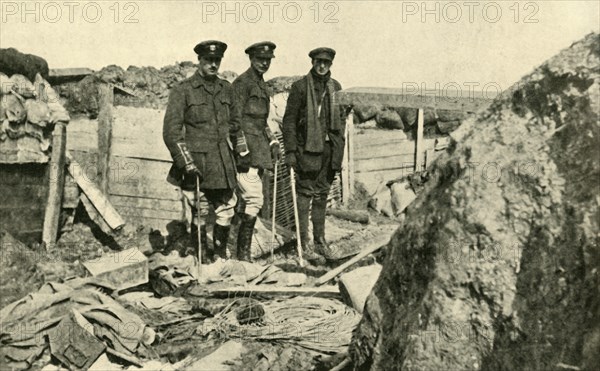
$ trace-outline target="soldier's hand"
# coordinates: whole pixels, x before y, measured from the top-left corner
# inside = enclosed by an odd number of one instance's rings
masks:
[[[203,179],[202,173],[200,171],[197,166],[193,163],[190,163],[185,166],[185,170],[186,174],[199,177],[200,181],[204,180]]]
[[[271,152],[271,157],[274,162],[279,162],[281,158],[281,154],[280,147],[278,143],[273,143],[270,148]]]
[[[295,169],[293,170],[297,171],[297,161],[295,153],[287,153],[286,155],[285,162],[289,167]]]

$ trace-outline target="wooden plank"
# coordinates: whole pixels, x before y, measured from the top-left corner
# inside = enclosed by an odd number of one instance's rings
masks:
[[[94,71],[88,68],[57,68],[49,70],[49,77],[81,77],[89,75],[93,73]]]
[[[67,157],[70,161],[69,172],[82,190],[89,198],[91,202],[112,229],[120,229],[124,224],[123,220],[110,203],[106,195],[103,194],[98,188],[95,183],[92,182],[83,175],[81,165],[78,164],[71,155],[67,151]]]
[[[407,138],[402,131],[399,131],[402,135],[397,135],[397,131],[390,130],[388,135],[382,135],[378,131],[372,134],[371,133],[367,134],[356,134],[354,139],[355,147],[356,149],[361,148],[368,148],[373,149],[382,146],[396,146],[396,147],[404,145],[410,147],[414,142]]]
[[[424,110],[421,108],[419,108],[418,112],[416,140],[415,145],[415,157],[414,168],[415,172],[422,170],[422,166],[424,153],[423,154],[424,146],[423,140],[424,118]]]
[[[166,178],[172,164],[171,161],[167,162],[148,159],[125,157],[114,155],[111,158],[109,176],[111,186],[115,183],[136,183],[149,180],[162,181],[166,183]]]
[[[111,183],[111,188],[110,195],[124,196],[146,198],[161,200],[179,200],[180,198],[178,188],[170,184],[165,180],[160,181],[158,180],[147,180],[145,181],[136,179],[130,182],[115,182]]]
[[[112,233],[112,229],[98,211],[98,210],[94,205],[86,194],[82,193],[80,196],[80,199],[89,217],[104,233],[108,234]]]
[[[165,220],[182,220],[182,213],[177,210],[157,210],[145,208],[131,207],[122,206],[118,207],[118,211],[121,215],[127,219],[135,218],[134,220],[138,218],[149,218]]]
[[[162,137],[162,128],[164,116],[164,110],[145,108],[117,106],[114,111],[113,134],[113,154],[124,157],[152,159],[171,162],[171,157]]]
[[[414,166],[414,161],[411,159],[409,159],[405,156],[393,156],[387,157],[361,160],[356,161],[356,173],[374,172],[378,171],[387,170],[402,169]]]
[[[78,117],[70,121],[67,127],[67,135],[68,139],[67,144],[67,149],[72,152],[80,151],[97,153],[98,143],[98,121],[82,117]]]
[[[98,158],[97,165],[98,163],[98,175],[99,179],[98,184],[100,191],[107,194],[109,190],[109,164],[111,152],[112,125],[113,117],[113,104],[114,98],[113,87],[108,84],[101,84],[99,87],[99,103],[98,126],[98,150],[97,154]]]
[[[487,94],[481,91],[475,91],[465,88],[465,91],[458,91],[448,88],[446,92],[440,88],[432,94],[420,95],[420,87],[411,87],[402,88],[380,88],[362,87],[345,89],[336,93],[336,99],[340,105],[374,105],[398,107],[415,108],[419,109],[426,108],[431,108],[464,111],[465,112],[475,112],[490,105],[494,97],[488,97]]]
[[[65,157],[67,136],[66,138],[66,127],[64,123],[58,122],[55,126],[53,133],[51,159],[49,169],[49,179],[48,194],[43,225],[42,241],[46,249],[50,249],[54,247],[58,233],[60,215],[62,204],[65,180],[65,169],[66,161]]]
[[[192,289],[189,293],[195,296],[222,296],[231,297],[232,295],[243,296],[263,295],[272,297],[275,296],[304,296],[330,298],[341,298],[338,286],[310,287],[285,287],[266,285],[254,285],[252,286],[231,287],[219,288],[203,288],[199,285],[197,289]]]
[[[44,203],[44,200],[47,196],[47,187],[43,184],[25,184],[16,186],[12,186],[4,184],[0,184],[2,188],[2,192],[0,192],[0,207],[13,208],[23,207],[25,208],[34,205],[37,207]]]
[[[169,211],[182,210],[184,201],[180,200],[163,200],[151,198],[133,197],[127,196],[111,195],[111,202],[116,208],[123,207],[135,207],[143,209],[149,209]]]
[[[315,281],[316,285],[321,285],[325,283],[334,278],[345,270],[352,265],[356,263],[365,257],[381,248],[383,246],[388,244],[391,236],[380,236],[378,239],[372,242],[368,245],[357,255],[351,259],[330,271],[324,275],[320,277]]]

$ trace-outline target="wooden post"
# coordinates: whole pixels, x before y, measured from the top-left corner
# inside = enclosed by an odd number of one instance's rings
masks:
[[[347,139],[348,157],[348,181],[349,185],[348,194],[348,201],[351,199],[354,193],[355,176],[354,153],[354,124],[353,119],[354,115],[352,109],[347,116],[347,121],[348,135]]]
[[[416,172],[422,170],[423,158],[423,148],[424,142],[423,138],[424,124],[424,111],[421,107],[419,110],[418,108],[417,132],[415,144],[415,158],[414,171]]]
[[[346,125],[344,134],[345,138],[345,142],[343,158],[341,175],[342,189],[342,203],[347,206],[350,200],[349,196],[350,192],[350,184],[349,177],[350,179],[349,162],[349,153],[348,149],[349,149],[348,145],[349,129],[348,125]],[[346,122],[352,119],[347,117]]]
[[[111,148],[113,115],[114,92],[112,84],[101,84],[99,88],[99,103],[98,126],[98,143],[97,166],[97,171],[99,182],[98,186],[103,193],[108,195],[109,185],[109,166]]]
[[[53,248],[57,238],[60,217],[60,213],[62,206],[63,193],[65,180],[65,166],[66,162],[65,158],[67,137],[66,134],[66,124],[62,122],[57,122],[53,131],[52,146],[49,174],[49,189],[43,227],[42,240],[46,250]]]

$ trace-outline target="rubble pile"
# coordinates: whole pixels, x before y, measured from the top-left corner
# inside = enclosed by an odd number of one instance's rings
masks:
[[[59,122],[67,123],[70,119],[69,114],[61,104],[58,95],[46,80],[38,73],[33,81],[20,74],[9,76],[0,71],[0,163],[19,163],[32,162],[43,163],[48,161],[49,149],[51,142],[51,134],[55,124]]]
[[[600,302],[598,298],[598,275],[600,271],[598,180],[600,176],[600,125],[600,35],[594,33],[577,42],[524,77],[512,95],[497,98],[490,107],[452,133],[455,140],[433,166],[423,190],[407,210],[405,222],[393,236],[381,276],[367,301],[363,317],[354,335],[350,351],[355,369],[595,369],[600,362]],[[472,166],[476,163],[494,167],[494,174]]]

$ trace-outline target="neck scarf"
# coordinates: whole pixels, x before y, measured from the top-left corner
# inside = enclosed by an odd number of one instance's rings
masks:
[[[317,99],[321,99],[321,104],[326,104],[326,98],[329,98],[330,131],[340,131],[340,121],[339,108],[335,101],[333,80],[329,78],[329,73],[322,77],[326,84],[325,92],[323,97],[316,97],[314,86],[315,83],[312,70],[307,76],[307,132],[306,145],[305,149],[310,152],[320,153],[323,152],[324,141],[323,130],[319,116],[319,103]],[[320,79],[321,75],[316,78]]]

